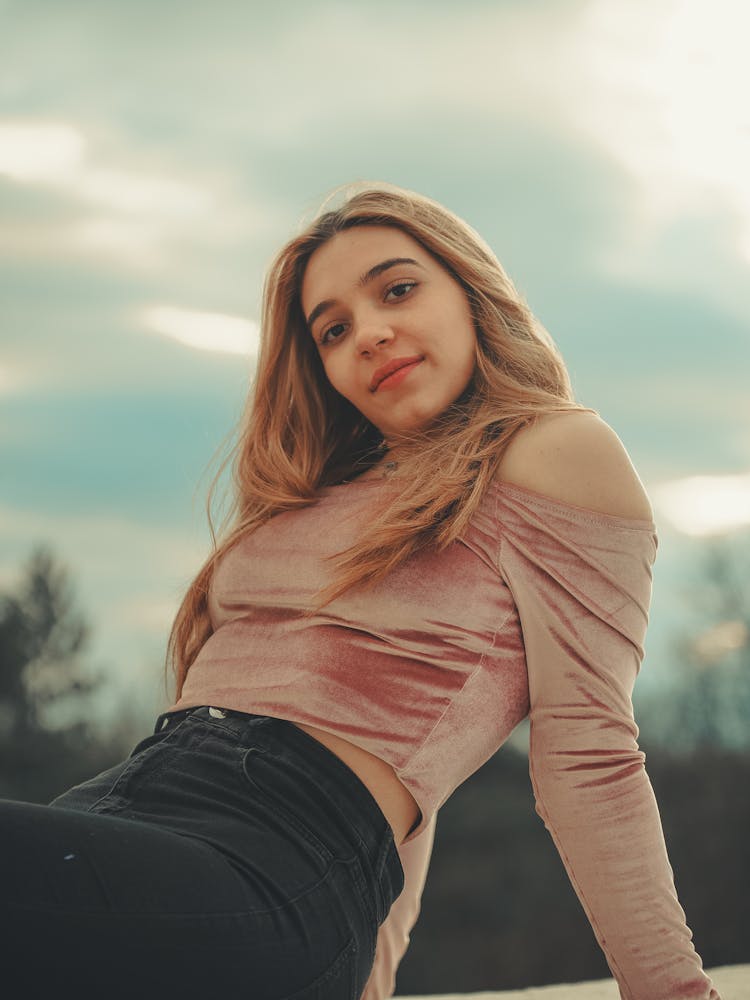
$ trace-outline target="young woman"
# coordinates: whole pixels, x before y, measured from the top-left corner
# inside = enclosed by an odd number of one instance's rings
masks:
[[[22,976],[28,990],[75,982],[78,996],[202,996],[350,1000],[388,997],[419,907],[438,809],[454,790],[498,749],[522,718],[531,720],[530,770],[537,804],[625,999],[719,998],[701,967],[679,904],[632,711],[631,692],[642,658],[657,541],[650,503],[620,440],[595,411],[575,403],[565,366],[550,336],[534,318],[489,248],[466,223],[422,195],[375,185],[327,210],[279,252],[266,281],[258,370],[235,448],[235,502],[222,536],[184,598],[169,640],[177,687],[173,703],[127,760],[43,806],[1,804],[4,976]]]

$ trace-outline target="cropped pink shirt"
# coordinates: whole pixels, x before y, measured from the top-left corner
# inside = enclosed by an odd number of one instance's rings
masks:
[[[209,704],[306,723],[336,734],[389,763],[420,806],[422,819],[401,847],[402,858],[425,830],[430,838],[435,813],[457,787],[495,753],[522,718],[531,717],[530,770],[538,812],[550,832],[625,1000],[719,999],[702,969],[675,891],[657,808],[638,745],[630,695],[643,657],[657,539],[654,523],[591,511],[503,482],[493,482],[461,538],[441,553],[418,552],[370,590],[346,592],[311,618],[302,618],[317,590],[332,580],[334,566],[324,558],[352,545],[372,510],[400,486],[394,481],[365,480],[322,489],[309,507],[278,514],[231,549],[217,565],[208,599],[214,631],[189,671],[182,694],[170,710]],[[404,900],[413,913],[418,912],[418,901]],[[421,894],[422,874],[412,880]]]

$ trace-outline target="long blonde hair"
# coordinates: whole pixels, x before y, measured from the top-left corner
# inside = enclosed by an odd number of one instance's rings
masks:
[[[334,559],[338,573],[329,587],[319,593],[315,611],[353,586],[369,587],[418,550],[431,547],[441,551],[461,535],[492,480],[511,437],[522,426],[550,410],[587,409],[574,401],[568,370],[552,338],[532,314],[490,248],[469,225],[434,200],[394,186],[379,184],[351,191],[339,207],[327,207],[275,256],[264,282],[260,350],[255,376],[236,434],[237,440],[209,488],[207,508],[214,548],[185,594],[174,621],[167,646],[167,670],[172,669],[179,698],[188,670],[212,631],[208,607],[209,588],[217,562],[231,546],[277,513],[306,506],[316,501],[320,488],[357,476],[381,459],[383,439],[379,430],[329,384],[301,307],[301,284],[310,255],[335,235],[356,225],[396,226],[419,243],[459,282],[468,297],[476,333],[476,364],[471,380],[461,396],[427,427],[410,436],[407,474],[396,480],[400,487],[372,516],[355,544]],[[217,539],[211,517],[211,502],[220,474],[232,461],[232,501]]]

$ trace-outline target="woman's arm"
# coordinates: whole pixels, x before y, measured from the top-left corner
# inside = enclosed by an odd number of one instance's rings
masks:
[[[405,877],[403,890],[393,904],[384,922],[379,929],[374,965],[362,996],[362,1000],[385,1000],[393,995],[397,969],[408,947],[411,931],[420,913],[421,899],[433,846],[436,821],[435,816],[419,835],[401,847],[399,851]]]
[[[523,632],[529,683],[531,733],[530,768],[537,809],[554,841],[625,1000],[717,1000],[718,995],[703,971],[676,894],[655,799],[638,745],[630,695],[641,663],[651,589],[651,565],[655,553],[649,500],[615,432],[595,415],[572,413],[547,417],[518,435],[507,452],[500,478],[552,499],[532,506],[514,522],[510,507],[501,546],[501,566],[517,606]],[[588,517],[587,511],[597,511],[604,517]]]

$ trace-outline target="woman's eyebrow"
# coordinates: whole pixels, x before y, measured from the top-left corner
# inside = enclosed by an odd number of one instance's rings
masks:
[[[391,258],[376,264],[360,277],[359,282],[359,286],[364,287],[385,271],[395,266],[402,264],[411,264],[426,270],[419,262],[411,258],[403,257]],[[337,303],[335,299],[328,299],[320,302],[311,312],[307,320],[307,324],[310,329],[317,318],[328,309]]]

